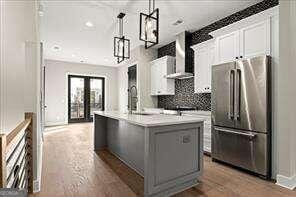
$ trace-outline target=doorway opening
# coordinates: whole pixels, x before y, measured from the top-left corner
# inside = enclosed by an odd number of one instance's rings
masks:
[[[130,91],[133,86],[137,87],[137,65],[132,65],[134,66],[129,66],[128,69],[128,90],[129,94],[128,99],[128,109],[130,109],[130,105],[132,106],[132,110],[135,111],[137,110],[137,104],[138,100],[139,99],[135,98],[139,95],[135,95],[137,96],[135,97],[132,97],[129,95],[134,93]]]
[[[93,111],[104,111],[105,107],[105,79],[102,77],[83,76],[75,75],[68,75],[68,122],[71,123],[85,122],[89,122],[93,121]]]

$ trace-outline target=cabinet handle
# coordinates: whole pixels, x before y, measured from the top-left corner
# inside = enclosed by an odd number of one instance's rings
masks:
[[[235,59],[240,59],[237,57],[235,57]]]
[[[243,56],[240,56],[240,58],[243,58]]]
[[[251,140],[253,138],[256,137],[256,134],[248,133],[243,133],[239,132],[226,129],[223,129],[217,128],[214,130],[219,131],[226,133],[230,133],[239,135],[244,136],[250,137]]]

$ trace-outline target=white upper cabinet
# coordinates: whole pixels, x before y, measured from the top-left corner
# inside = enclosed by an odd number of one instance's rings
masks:
[[[211,91],[211,67],[214,63],[215,51],[215,46],[213,40],[209,40],[209,41],[204,42],[191,47],[194,51],[194,92],[197,93],[210,93]]]
[[[222,35],[216,38],[215,60],[215,64],[219,64],[228,62],[236,60],[236,59],[249,58],[261,55],[270,55],[270,33],[271,29],[270,24],[270,18],[261,22],[250,25],[232,32],[225,35]]]
[[[151,64],[151,95],[152,95],[156,94],[157,90],[158,88],[159,90],[159,87],[155,87],[159,85],[156,80],[158,77],[157,65],[155,64]]]
[[[217,64],[222,63],[229,62],[235,60],[235,58],[239,56],[239,31],[237,31],[218,37],[216,40],[216,50],[215,61]]]
[[[271,29],[270,24],[270,20],[265,20],[265,21],[258,23],[240,30],[240,54],[243,58],[247,58],[254,57],[260,55],[270,55],[270,31]]]
[[[163,95],[174,95],[175,93],[175,80],[173,79],[168,79],[165,77],[169,74],[172,74],[174,71],[175,62],[175,58],[171,56],[165,56],[163,57],[155,60],[150,63],[151,65],[151,94],[152,96]]]

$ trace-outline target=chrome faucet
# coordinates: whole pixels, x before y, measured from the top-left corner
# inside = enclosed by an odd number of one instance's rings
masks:
[[[131,114],[132,114],[133,105],[132,107],[134,98],[137,104],[138,99],[137,98],[137,87],[134,85],[130,87],[129,92],[129,99],[130,97],[129,102],[130,102],[129,105],[129,110],[128,110],[130,115]],[[136,96],[133,96],[133,88],[135,91]]]

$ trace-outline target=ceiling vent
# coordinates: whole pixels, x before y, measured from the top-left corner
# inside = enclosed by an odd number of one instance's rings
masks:
[[[176,26],[177,26],[183,23],[183,21],[184,20],[180,19],[178,20],[171,25]]]

